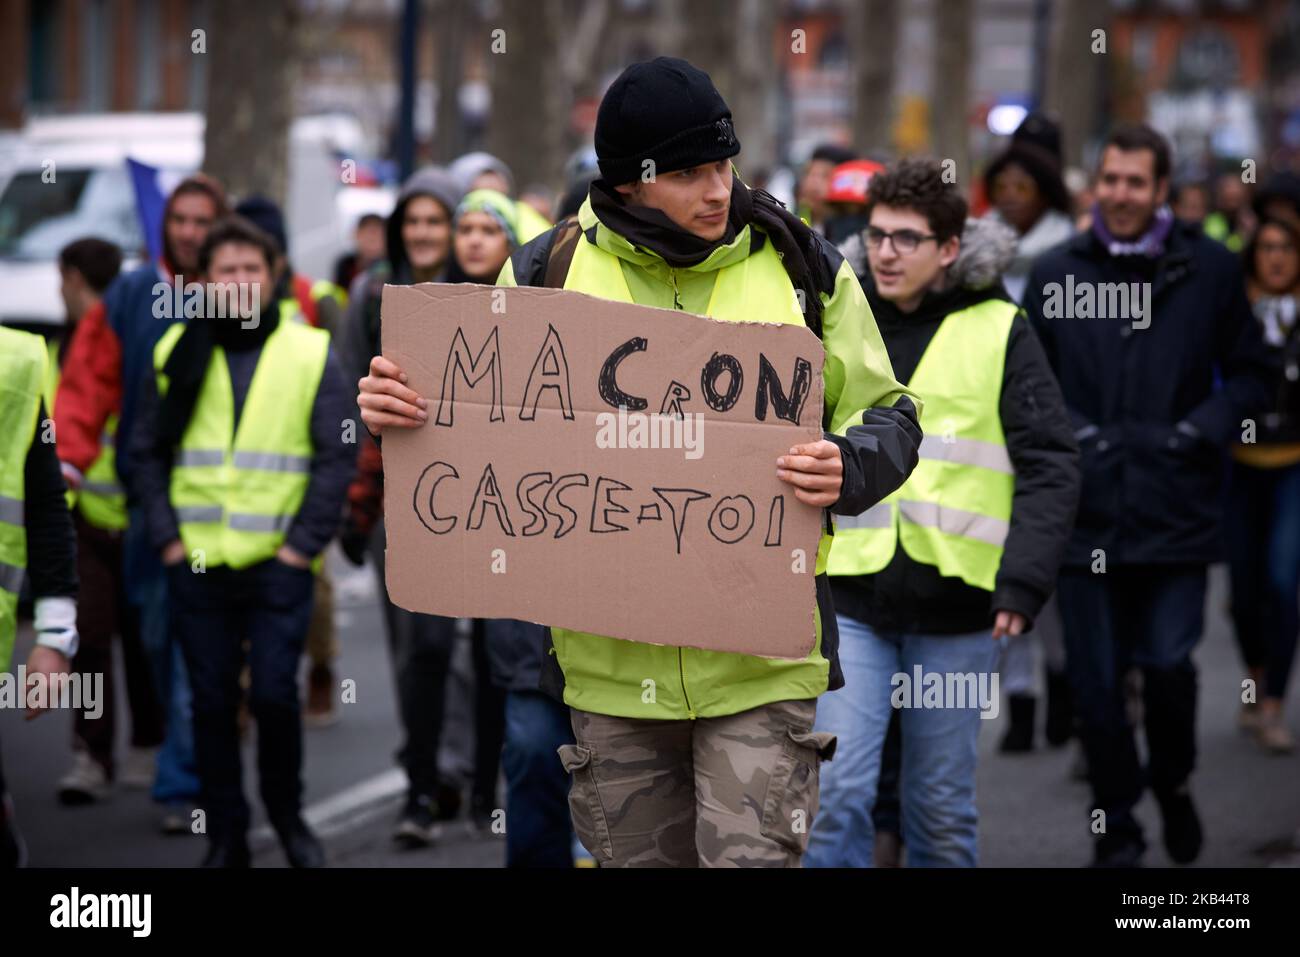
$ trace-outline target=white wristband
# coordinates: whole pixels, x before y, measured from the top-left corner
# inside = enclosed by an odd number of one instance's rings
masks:
[[[59,651],[70,659],[76,654],[79,646],[79,636],[76,626],[76,604],[74,599],[64,596],[38,598],[34,603],[34,623],[37,634],[36,644]]]

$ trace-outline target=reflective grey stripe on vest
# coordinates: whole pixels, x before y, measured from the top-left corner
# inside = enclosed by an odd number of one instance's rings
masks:
[[[224,449],[178,449],[175,461],[176,466],[214,466],[223,464],[225,456]]]
[[[880,502],[858,515],[852,516],[835,516],[835,529],[879,529],[891,527],[892,523],[891,507],[888,502]]]
[[[0,522],[20,526],[24,526],[24,504],[21,500],[6,496],[0,496]]]
[[[973,439],[956,438],[946,439],[940,436],[926,435],[922,440],[918,453],[922,459],[939,460],[980,467],[1008,474],[1014,474],[1013,466],[1005,446]]]
[[[124,490],[120,484],[113,482],[84,482],[81,487],[81,491],[97,495],[108,497],[123,494]]]
[[[290,515],[267,515],[247,513],[230,513],[227,524],[231,530],[257,532],[281,532],[287,530],[294,516]]]
[[[937,529],[943,533],[978,540],[997,546],[1003,546],[1009,530],[1009,522],[963,510],[926,502],[901,500],[899,504],[902,517],[914,524]]]
[[[15,594],[19,593],[23,583],[25,572],[24,568],[0,562],[0,590]]]
[[[175,509],[178,522],[182,523],[205,523],[220,522],[224,514],[223,506],[217,505],[210,506],[183,506]]]
[[[269,471],[305,473],[310,472],[311,457],[264,452],[236,451],[233,457],[233,463],[236,467]]]

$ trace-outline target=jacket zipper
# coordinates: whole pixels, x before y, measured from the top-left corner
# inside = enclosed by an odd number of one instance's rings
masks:
[[[696,715],[687,692],[684,665],[684,649],[678,647],[679,667],[679,677],[689,719],[695,719]],[[677,269],[669,268],[669,275],[673,293],[674,309],[680,311],[682,307],[677,280]]]
[[[679,646],[679,675],[689,719],[696,719],[696,714],[691,703],[686,689],[686,685],[684,669],[684,649]]]

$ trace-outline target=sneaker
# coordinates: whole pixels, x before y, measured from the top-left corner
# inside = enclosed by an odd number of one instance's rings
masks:
[[[1190,863],[1199,855],[1203,841],[1203,833],[1201,823],[1191,798],[1188,783],[1184,782],[1181,786],[1169,791],[1157,791],[1155,795],[1160,809],[1163,822],[1163,838],[1166,849],[1171,859],[1180,864]]]
[[[163,834],[171,836],[188,834],[190,830],[190,809],[184,803],[170,803],[165,806],[163,814],[160,820],[160,828]]]
[[[245,839],[241,838],[221,841],[216,839],[210,844],[200,867],[210,869],[243,869],[251,866],[251,855]]]
[[[83,805],[102,800],[111,793],[111,783],[104,768],[85,751],[79,751],[74,753],[74,762],[72,768],[58,781],[58,795],[61,802],[66,805]]]
[[[147,747],[131,747],[119,766],[116,781],[125,788],[136,790],[146,790],[151,788],[155,779],[158,749]]]
[[[324,849],[319,840],[300,817],[296,817],[276,824],[275,829],[289,864],[295,868],[323,868],[326,862]]]
[[[408,799],[392,835],[393,839],[408,849],[412,849],[431,846],[439,838],[441,830],[438,820],[438,810],[436,802],[425,796],[411,795]]]
[[[329,665],[315,665],[309,670],[307,698],[303,714],[304,726],[310,728],[321,728],[330,726],[338,721],[339,715],[336,705],[335,691],[336,685],[333,672]]]
[[[1294,737],[1284,722],[1280,714],[1275,713],[1267,716],[1260,714],[1255,730],[1256,741],[1266,751],[1273,754],[1287,754],[1293,751],[1295,747]]]
[[[1095,842],[1094,849],[1094,858],[1089,866],[1093,868],[1110,869],[1128,869],[1140,867],[1145,848],[1141,839],[1126,838],[1111,838],[1108,834]]]

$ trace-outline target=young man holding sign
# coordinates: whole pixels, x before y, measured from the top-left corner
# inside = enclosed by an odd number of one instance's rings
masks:
[[[830,245],[763,192],[752,190],[734,176],[730,160],[740,151],[729,110],[706,74],[680,59],[660,58],[629,67],[610,87],[599,110],[595,141],[601,172],[579,214],[517,250],[503,271],[498,284],[563,287],[603,298],[692,312],[716,319],[806,324],[824,341],[825,433],[821,440],[794,447],[772,463],[801,503],[855,516],[900,486],[916,463],[921,435],[912,396],[896,381],[866,300],[852,271]],[[602,866],[798,866],[817,805],[818,763],[833,754],[834,736],[812,731],[817,696],[842,684],[836,651],[838,641],[824,569],[830,536],[823,535],[816,562],[819,634],[807,658],[791,660],[644,643],[552,628],[542,685],[570,707],[576,743],[559,749],[564,767],[571,774],[570,807],[580,837]],[[393,362],[377,356],[359,387],[363,419],[371,431],[422,425],[428,417],[426,400],[402,383],[406,377]],[[738,307],[757,283],[773,290],[770,310],[757,314]]]

